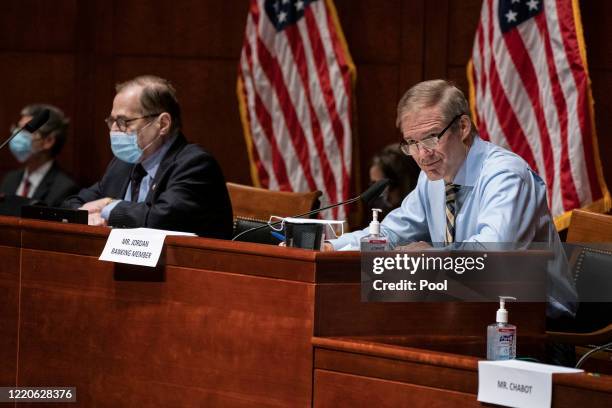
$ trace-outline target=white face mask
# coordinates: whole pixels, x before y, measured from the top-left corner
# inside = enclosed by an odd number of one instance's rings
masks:
[[[327,226],[332,235],[337,239],[339,235],[336,233],[337,227],[339,224],[341,232],[340,235],[344,235],[344,221],[336,220],[325,220],[306,218],[281,217],[277,216],[271,216],[268,222],[268,224],[273,230],[278,231],[282,231],[284,228],[284,224],[285,222],[297,224],[321,224]],[[280,228],[277,226],[273,226],[272,224],[281,220]]]

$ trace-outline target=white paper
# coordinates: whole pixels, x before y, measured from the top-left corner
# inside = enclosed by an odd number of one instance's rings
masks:
[[[160,230],[145,228],[138,228],[134,229],[112,229],[109,235],[105,246],[99,260],[106,261],[151,267],[155,267],[158,263],[166,236],[170,235],[195,236],[195,234],[175,231]]]
[[[478,367],[479,377],[478,401],[519,408],[544,407],[550,407],[552,399],[552,373],[578,373],[584,370],[517,360],[506,360],[504,361],[479,361]]]

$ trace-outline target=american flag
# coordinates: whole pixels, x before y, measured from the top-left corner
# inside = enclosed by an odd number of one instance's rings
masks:
[[[547,183],[549,205],[558,229],[568,227],[571,209],[583,207],[597,211],[607,211],[610,207],[610,196],[603,177],[594,124],[593,105],[578,3],[574,0],[484,0],[468,72],[471,108],[481,137],[510,149],[524,158]]]
[[[322,205],[338,202],[349,198],[351,182],[352,148],[351,115],[352,98],[355,70],[331,0],[251,0],[239,66],[237,90],[243,127],[251,164],[251,174],[255,185],[275,190],[303,192],[319,190],[323,192]],[[345,211],[341,206],[323,215],[339,219],[345,219]]]

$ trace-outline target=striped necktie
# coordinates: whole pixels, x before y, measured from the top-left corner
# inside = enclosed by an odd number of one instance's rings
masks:
[[[31,186],[31,183],[29,178],[29,174],[26,169],[25,178],[23,181],[23,187],[21,192],[21,196],[27,198],[28,198]]]
[[[454,242],[455,238],[455,223],[456,201],[456,195],[460,187],[461,186],[452,183],[448,183],[445,185],[446,201],[446,206],[445,210],[446,216],[446,223],[445,244],[449,244]]]

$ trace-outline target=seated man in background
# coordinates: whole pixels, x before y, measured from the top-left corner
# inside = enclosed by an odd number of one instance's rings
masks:
[[[215,238],[230,238],[232,230],[232,209],[223,174],[215,159],[196,145],[188,143],[181,131],[181,111],[174,88],[167,80],[153,76],[141,76],[117,85],[111,114],[106,120],[109,130],[110,144],[115,157],[110,163],[102,179],[98,182],[66,200],[63,206],[84,209],[89,212],[89,224],[131,228],[142,227],[182,231]]]
[[[385,147],[372,158],[372,163],[369,170],[370,182],[372,184],[380,180],[385,178],[389,180],[389,185],[383,194],[368,205],[367,220],[367,225],[370,221],[371,208],[379,208],[382,212],[378,219],[383,219],[390,211],[400,206],[403,200],[416,186],[419,172],[418,167],[413,159],[402,152],[398,144],[396,143]]]
[[[380,224],[381,234],[387,237],[391,247],[417,251],[437,244],[450,245],[454,243],[517,243],[523,247],[533,242],[546,243],[559,255],[562,248],[547,205],[545,184],[521,157],[505,149],[481,139],[471,121],[468,103],[463,93],[446,80],[432,80],[416,84],[405,93],[398,104],[397,121],[403,136],[400,146],[404,153],[413,157],[421,170],[417,186],[403,201],[400,207],[390,212]],[[548,317],[572,316],[575,306],[575,292],[561,259],[559,266],[549,271],[556,285],[549,294]],[[366,229],[346,234],[325,244],[324,250],[344,249],[359,249],[359,239],[369,233]]]
[[[21,118],[13,128],[13,132],[19,129],[44,110],[49,109],[49,120],[32,134],[23,128],[9,143],[9,147],[14,157],[25,167],[7,173],[0,186],[0,192],[6,195],[15,195],[43,202],[49,206],[59,206],[66,197],[78,191],[79,187],[67,174],[62,171],[57,163],[56,158],[61,151],[66,141],[69,122],[61,110],[51,105],[33,104],[25,107],[21,112]]]

